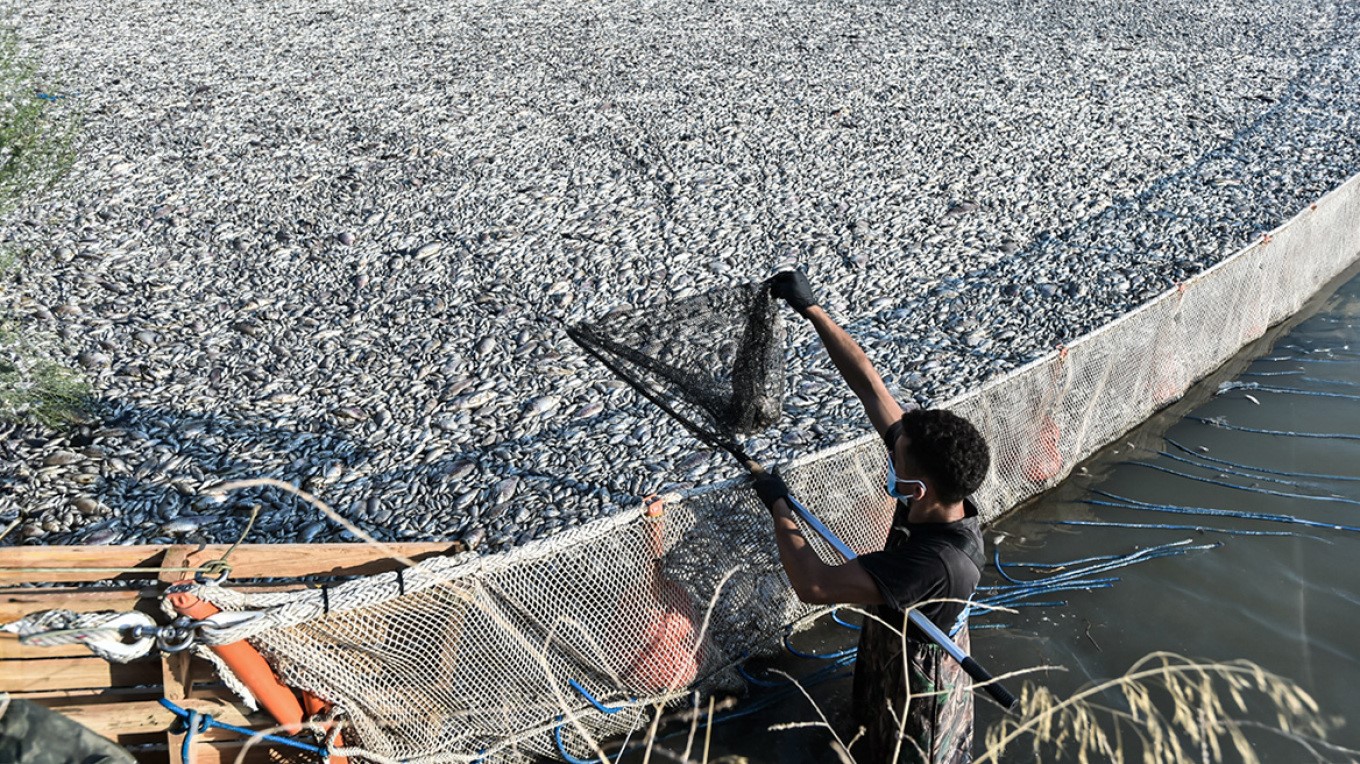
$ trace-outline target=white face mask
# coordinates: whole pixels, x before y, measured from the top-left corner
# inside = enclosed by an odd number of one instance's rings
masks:
[[[887,472],[885,484],[886,492],[893,498],[905,500],[915,500],[916,498],[910,486],[915,485],[920,487],[921,497],[923,498],[926,492],[926,485],[921,480],[912,480],[899,478],[896,473],[891,454],[888,454]],[[904,491],[898,487],[902,484],[907,484],[908,488]]]

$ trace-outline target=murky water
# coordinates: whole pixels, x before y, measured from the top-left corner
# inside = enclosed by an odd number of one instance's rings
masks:
[[[1064,697],[1089,684],[1120,676],[1143,657],[1160,650],[1210,662],[1245,659],[1299,684],[1339,726],[1327,736],[1332,743],[1360,749],[1360,503],[1360,277],[1345,282],[1249,348],[1171,407],[1089,460],[1058,489],[992,525],[987,536],[1010,577],[1030,580],[1058,573],[1013,563],[1049,563],[1128,553],[1181,541],[1208,548],[1119,568],[1101,577],[1118,577],[1109,588],[1042,595],[1035,601],[1063,603],[974,618],[973,654],[996,673],[1049,665],[1064,669],[1029,677]],[[813,729],[769,731],[771,724],[818,722],[818,714],[800,692],[756,690],[734,708],[755,711],[714,727],[709,759],[735,754],[754,762],[834,762],[827,733]],[[764,664],[804,678],[820,670],[833,677],[811,688],[812,699],[831,717],[841,711],[849,694],[848,672],[825,661],[788,658]],[[1257,754],[1266,762],[1317,761],[1300,746],[1259,730],[1249,734]],[[804,648],[829,653],[854,644],[855,633],[830,622],[796,639]],[[1294,518],[1315,526],[1212,514],[1173,513],[1144,505],[1181,507]],[[1248,695],[1249,707],[1233,715],[1251,722],[1270,722],[1274,712]],[[1001,714],[979,702],[977,752],[984,732]],[[679,753],[687,743],[683,728],[662,745]],[[705,742],[700,728],[690,756],[698,761]],[[989,566],[983,585],[1007,583]],[[1004,761],[1027,761],[1033,757],[1017,748]],[[1288,535],[1232,535],[1221,531],[1280,533]],[[1223,383],[1259,386],[1219,391]],[[1323,750],[1326,760],[1347,760],[1344,755]],[[1124,526],[1177,525],[1187,529]],[[1291,433],[1269,434],[1228,427]],[[1100,701],[1119,706],[1109,694]]]
[[[1066,607],[1034,608],[977,620],[1010,625],[974,640],[979,652],[999,671],[1052,663],[1068,670],[1041,680],[1064,695],[1085,684],[1119,675],[1145,654],[1162,650],[1204,660],[1246,659],[1297,683],[1315,698],[1326,716],[1339,716],[1344,725],[1329,734],[1331,742],[1360,749],[1360,563],[1360,278],[1353,278],[1281,331],[1249,350],[1255,360],[1240,359],[1195,389],[1194,394],[1106,449],[1056,491],[993,525],[989,537],[1003,562],[1056,561],[1127,552],[1184,539],[1219,547],[1112,571],[1120,579],[1110,589],[1043,597],[1068,601]],[[1298,746],[1259,733],[1252,737],[1264,761],[1312,761]],[[1143,505],[1203,508],[1291,518],[1316,525],[1153,510]],[[1199,525],[1206,531],[1054,524],[1074,522]],[[1261,705],[1241,716],[1267,722],[1272,714]],[[1281,536],[1228,535],[1218,530],[1289,533]],[[1261,386],[1215,393],[1222,383]],[[1012,568],[1015,577],[1037,577],[1042,571]],[[1095,505],[1093,501],[1139,506],[1130,508]],[[1271,434],[1227,427],[1290,433]]]

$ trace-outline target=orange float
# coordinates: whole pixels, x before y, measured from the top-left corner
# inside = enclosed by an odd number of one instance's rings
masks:
[[[649,544],[653,559],[644,572],[645,581],[641,595],[650,600],[651,606],[646,608],[646,621],[642,626],[641,648],[624,669],[623,678],[639,690],[646,692],[659,692],[687,685],[697,677],[703,658],[702,646],[697,644],[696,619],[689,595],[679,584],[664,577],[657,567],[664,553],[663,522],[663,499],[653,496],[645,500],[644,512]]]
[[[291,735],[301,731],[305,719],[303,707],[293,690],[280,682],[263,656],[244,639],[236,642],[220,645],[210,645],[209,649],[220,658],[275,720]],[[219,608],[187,591],[175,591],[171,591],[166,598],[179,614],[197,620],[204,620],[221,612]],[[308,693],[304,693],[308,714],[329,710],[329,704]],[[347,760],[342,757],[329,757],[330,764],[344,764]],[[334,746],[343,747],[343,741],[337,735]],[[195,583],[192,581],[180,581],[175,586]]]
[[[1024,474],[1031,482],[1044,483],[1058,476],[1062,471],[1064,464],[1059,445],[1061,434],[1059,427],[1050,415],[1045,415],[1037,433],[1035,447],[1026,454],[1023,463]]]

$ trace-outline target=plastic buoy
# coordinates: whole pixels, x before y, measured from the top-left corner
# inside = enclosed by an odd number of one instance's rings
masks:
[[[701,657],[694,643],[694,624],[692,618],[682,613],[671,610],[652,611],[644,628],[642,648],[625,671],[624,679],[641,691],[654,692],[687,685],[697,677]]]
[[[268,713],[291,735],[301,731],[304,718],[303,708],[293,690],[282,684],[260,652],[244,640],[222,645],[213,645],[209,648],[223,661],[250,691]],[[222,611],[216,606],[188,592],[173,592],[166,598],[179,614],[201,621]],[[310,713],[320,711],[328,705],[313,696],[306,695]],[[329,757],[330,764],[344,764],[347,760],[342,757]],[[337,737],[336,746],[344,745]],[[193,581],[183,581],[179,584],[191,584]]]
[[[291,734],[299,733],[303,720],[303,711],[297,698],[289,688],[279,682],[270,666],[256,649],[244,640],[222,645],[214,645],[210,648],[232,671],[251,692],[269,714]],[[220,609],[188,592],[176,592],[168,595],[167,599],[179,614],[201,620],[220,613]]]
[[[1025,476],[1034,483],[1043,483],[1049,481],[1061,473],[1064,462],[1059,448],[1060,430],[1055,421],[1049,416],[1045,415],[1036,437],[1035,447],[1025,456],[1023,467]]]

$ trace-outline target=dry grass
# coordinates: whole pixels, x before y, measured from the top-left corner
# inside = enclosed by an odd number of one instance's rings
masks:
[[[1121,677],[1089,687],[1062,699],[1043,687],[1027,686],[1022,696],[1022,710],[1018,717],[1004,719],[986,733],[986,751],[975,760],[977,764],[1005,761],[1023,747],[1038,761],[1074,760],[1081,762],[1141,762],[1145,764],[1168,764],[1237,761],[1254,764],[1260,761],[1246,733],[1248,729],[1267,731],[1298,744],[1302,761],[1356,761],[1357,753],[1325,743],[1329,726],[1315,700],[1295,683],[1247,661],[1201,662],[1159,651],[1140,660]],[[1273,724],[1241,719],[1235,715],[1248,713],[1260,718],[1273,715]]]

